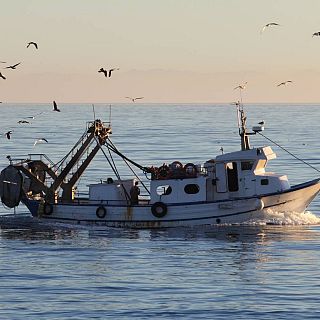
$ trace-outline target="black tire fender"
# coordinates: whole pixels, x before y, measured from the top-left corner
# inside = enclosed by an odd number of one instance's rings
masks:
[[[167,213],[168,209],[166,204],[162,202],[155,202],[151,207],[151,209],[152,213],[155,217],[160,218],[164,217]]]
[[[107,212],[104,206],[100,205],[102,206],[99,206],[96,210],[96,215],[98,218],[103,219],[106,215]]]

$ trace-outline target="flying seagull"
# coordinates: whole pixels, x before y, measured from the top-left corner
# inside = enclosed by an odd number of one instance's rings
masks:
[[[31,122],[24,120],[20,120],[16,123],[21,124],[25,124],[23,123],[28,124]]]
[[[5,80],[6,78],[0,71],[0,77]]]
[[[129,99],[133,102],[135,102],[135,100],[142,99],[145,97],[136,97],[134,98],[130,97],[126,96],[128,97],[124,97]]]
[[[320,32],[317,32],[313,33],[312,37],[316,36],[320,36]]]
[[[246,88],[247,82],[245,82],[245,83],[234,88],[234,90],[238,89],[243,90]]]
[[[264,27],[263,25],[263,28],[262,28],[260,33],[262,34],[265,30],[267,28],[271,26],[280,26],[280,24],[272,22],[271,23],[267,23]]]
[[[9,131],[5,133],[5,134],[8,140],[9,139],[10,141],[11,137],[12,131]]]
[[[105,69],[101,67],[100,70],[97,71],[100,72],[104,73],[105,77],[111,77],[111,73],[116,70],[118,70],[121,68],[114,68],[107,70],[105,70]]]
[[[17,66],[21,64],[21,62],[18,63],[10,66],[5,67],[5,69],[9,69],[8,68],[12,69],[16,69]]]
[[[282,82],[277,85],[277,87],[284,85],[284,86],[288,84],[288,83],[292,83],[294,81],[288,80],[283,82]]]
[[[29,42],[27,45],[27,49],[30,45],[34,45],[37,50],[38,48],[38,47],[37,43],[33,42]]]
[[[53,102],[53,111],[61,112],[60,111],[60,109],[58,107],[56,102],[54,100]]]
[[[39,138],[41,139],[37,139],[34,143],[34,147],[37,143],[44,142],[48,143],[48,140],[44,138]]]
[[[105,77],[108,77],[108,71],[101,67],[99,71],[97,72],[101,72],[104,73]]]
[[[121,69],[119,68],[111,68],[113,69],[109,69],[108,74],[109,77],[111,77],[112,70],[113,71]]]

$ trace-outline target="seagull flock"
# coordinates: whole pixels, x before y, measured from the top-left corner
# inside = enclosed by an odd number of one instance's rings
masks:
[[[120,70],[120,68],[112,68],[108,69],[101,67],[98,71],[99,73],[103,73],[106,78],[110,78],[113,72],[116,71]],[[44,112],[41,112],[33,116],[29,116],[22,119],[16,122],[20,125],[29,124],[31,124],[30,120],[33,120]],[[7,66],[3,67],[3,69],[12,70],[16,70],[18,66],[19,66],[23,63],[22,62],[18,62],[13,64],[9,64],[5,61],[0,61],[1,64],[7,64]],[[14,131],[14,130],[11,129],[2,134],[0,132],[0,136],[4,136],[9,140],[11,140],[12,135]],[[37,42],[32,41],[27,43],[26,48],[30,48],[32,47],[37,50],[38,50],[39,47]],[[48,140],[45,138],[39,138],[41,139],[36,139],[33,146],[35,146],[39,143],[44,143],[42,142],[48,143]],[[61,111],[58,107],[56,101],[53,101],[53,107],[52,111],[57,112],[61,112]],[[139,99],[143,99],[145,97],[125,97],[127,98],[134,102]],[[7,78],[0,70],[0,77],[1,79],[6,80]]]
[[[274,22],[270,22],[270,23],[265,24],[262,28],[260,32],[261,34],[267,29],[271,27],[277,27],[282,26],[278,23]],[[287,81],[283,81],[276,85],[278,87],[285,86],[289,84],[291,84],[294,82],[291,80],[285,80]],[[240,91],[240,92],[245,89],[246,89],[247,83],[246,81],[244,84],[241,84],[235,87],[234,90],[239,89]],[[312,37],[320,37],[320,31],[318,32],[314,32],[312,35]]]
[[[47,112],[43,111],[32,116],[28,116],[16,122],[20,125],[22,125],[27,124],[27,125],[31,124],[30,120],[35,120],[36,118],[42,114],[46,113]],[[11,137],[14,131],[12,129],[2,134],[0,134],[0,136],[4,136],[9,140],[11,140]],[[48,143],[48,140],[45,138],[39,138],[41,139],[36,139],[33,145],[34,147],[39,143],[44,142]],[[60,112],[60,110],[58,107],[56,102],[54,100],[53,103],[53,107],[52,111],[55,111]],[[29,120],[26,120],[27,119]]]
[[[106,78],[110,78],[114,71],[120,70],[120,68],[112,68],[108,69],[101,67],[98,71],[98,73],[103,73]],[[263,26],[260,32],[262,35],[267,29],[282,26],[276,22],[269,22]],[[2,69],[8,69],[15,70],[23,62],[17,62],[19,63],[10,64]],[[235,87],[234,90],[239,89],[241,94],[242,90],[246,89],[247,85],[247,81],[243,84],[241,84]],[[39,48],[37,43],[33,41],[28,42],[26,47],[28,48],[32,46],[37,50]],[[287,80],[277,84],[277,87],[286,86],[287,84],[291,84],[294,82],[291,80]],[[5,136],[9,141],[14,130],[10,130],[1,135]],[[52,111],[58,112],[62,111],[58,107],[56,101],[53,101],[53,107]],[[137,100],[145,98],[143,97],[132,97],[126,96],[125,98],[134,102]],[[34,146],[41,142],[45,142],[48,143],[48,140],[44,138],[40,138],[34,142]],[[16,123],[21,124],[30,124],[29,120],[20,120]],[[320,37],[320,31],[312,33],[312,37]],[[0,79],[6,80],[7,78],[0,70]],[[33,119],[37,116],[43,113],[42,111],[41,113],[35,116],[27,117],[25,118]],[[7,64],[7,61],[0,61],[1,64]],[[258,124],[264,125],[264,121]]]
[[[33,120],[40,115],[44,113],[45,112],[41,112],[33,116],[29,116],[24,118],[24,119],[18,121],[17,123],[20,125],[26,124],[30,124],[30,120]],[[3,68],[3,69],[7,69],[16,70],[16,68],[23,62],[17,62],[19,63],[10,64]],[[11,140],[12,135],[14,131],[14,130],[11,129],[2,134],[0,134],[1,135],[5,136],[8,140]],[[37,43],[32,41],[28,43],[26,47],[28,48],[32,46],[36,49],[38,49],[38,45]],[[49,143],[48,142],[48,140],[44,138],[40,138],[35,141],[34,146],[38,143],[43,142]],[[57,111],[60,112],[55,101],[53,101],[53,111]],[[7,79],[5,75],[3,75],[0,71],[0,76],[3,80]],[[0,63],[4,64],[8,64],[7,63],[6,61],[0,61]],[[30,119],[29,120],[25,120],[28,119]]]

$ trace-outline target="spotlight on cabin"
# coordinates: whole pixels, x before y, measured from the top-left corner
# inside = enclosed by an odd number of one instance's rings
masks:
[[[259,132],[264,131],[264,126],[253,126],[252,129],[253,132],[255,133]]]

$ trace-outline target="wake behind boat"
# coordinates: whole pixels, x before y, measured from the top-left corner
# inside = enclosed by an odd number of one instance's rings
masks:
[[[174,162],[157,167],[140,165],[121,153],[111,140],[112,129],[110,123],[105,123],[98,119],[87,124],[85,132],[76,144],[62,160],[55,164],[45,155],[30,155],[22,160],[9,157],[10,165],[0,173],[0,194],[2,202],[10,208],[18,206],[20,202],[24,203],[34,217],[46,220],[68,223],[114,227],[143,228],[155,228],[205,225],[250,223],[267,218],[270,214],[278,212],[304,212],[309,204],[320,191],[320,183],[318,178],[295,186],[290,186],[287,176],[265,171],[268,163],[277,157],[270,146],[251,148],[249,137],[264,130],[263,123],[249,131],[246,126],[246,117],[242,106],[237,102],[238,125],[241,142],[241,150],[216,156],[201,164]],[[89,184],[88,197],[80,197],[76,192],[76,186],[81,176],[99,151],[103,152],[114,176],[95,184]],[[131,179],[123,179],[119,173],[112,156],[114,154],[122,158],[134,174]],[[132,169],[133,165],[147,176],[147,181],[141,181]],[[147,197],[139,195],[140,190],[137,181],[145,190]]]

